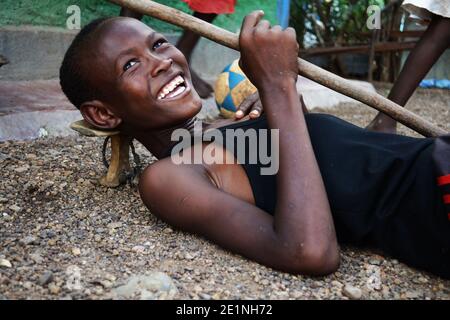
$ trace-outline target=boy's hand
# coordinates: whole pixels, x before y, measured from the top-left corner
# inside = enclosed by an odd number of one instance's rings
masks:
[[[257,91],[247,97],[243,102],[239,105],[235,114],[235,118],[238,120],[243,118],[244,116],[248,114],[251,119],[254,119],[259,117],[263,111],[263,107]]]
[[[259,117],[264,112],[264,108],[260,99],[258,92],[255,92],[246,98],[239,106],[235,114],[235,119],[238,120],[242,119],[247,113],[251,119],[255,119]],[[309,113],[305,105],[302,95],[299,95],[299,100],[301,104],[303,113],[305,114]]]
[[[260,90],[273,88],[273,86],[279,86],[286,83],[286,80],[295,82],[298,74],[298,59],[297,61],[299,47],[296,38],[295,29],[289,28],[282,30],[280,26],[270,27],[270,23],[266,20],[261,20],[264,14],[262,11],[255,11],[245,17],[241,29],[239,40],[241,55],[239,63],[241,68],[255,86]]]

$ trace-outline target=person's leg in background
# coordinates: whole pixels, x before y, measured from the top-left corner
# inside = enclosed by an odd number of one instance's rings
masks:
[[[189,30],[185,30],[176,45],[179,50],[184,54],[190,65],[190,62],[192,53],[200,38],[201,37],[197,34]],[[210,84],[205,81],[191,68],[191,75],[193,84],[196,90],[201,98],[206,98],[211,94],[213,90]],[[207,22],[211,23],[218,14],[212,13],[204,13],[194,12],[194,16]]]
[[[143,14],[136,12],[124,7],[122,7],[120,12],[120,16],[134,18],[140,20],[142,19],[143,15]]]
[[[216,0],[212,1],[198,0],[181,0],[186,3],[187,3],[190,9],[194,11],[194,16],[210,23],[220,14],[230,14],[234,12],[236,0]],[[186,57],[189,63],[194,49],[200,38],[201,37],[196,34],[185,29],[176,46],[180,49]],[[192,81],[195,88],[201,98],[205,98],[211,95],[213,90],[210,84],[205,81],[191,68]]]
[[[450,18],[446,18],[438,15],[434,15],[429,26],[415,47],[410,53],[387,98],[401,106],[405,105],[421,81],[450,44]],[[368,126],[367,129],[382,132],[395,133],[397,122],[387,115],[380,112],[377,115]]]

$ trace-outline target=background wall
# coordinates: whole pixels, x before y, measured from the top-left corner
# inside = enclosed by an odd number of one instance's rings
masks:
[[[73,5],[78,5],[81,10],[81,21],[83,25],[96,18],[106,16],[117,16],[120,10],[118,6],[105,0],[2,0],[0,14],[0,26],[9,25],[19,25],[28,24],[33,25],[52,26],[65,28],[66,24],[66,20],[68,16],[66,12],[68,6]],[[261,9],[265,11],[267,19],[273,23],[276,22],[276,0],[238,0],[235,12],[234,14],[219,16],[214,22],[216,25],[234,32],[239,29],[243,17],[248,13],[257,9]],[[173,26],[148,17],[144,19],[147,24],[160,31],[170,33],[182,31],[178,28]],[[180,0],[157,0],[157,2],[191,13],[191,11],[185,3]]]

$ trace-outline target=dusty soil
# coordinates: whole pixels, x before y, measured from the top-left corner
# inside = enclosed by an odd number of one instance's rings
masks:
[[[144,207],[134,186],[127,184],[115,189],[108,189],[97,184],[97,178],[104,173],[100,152],[103,140],[77,136],[76,138],[43,139],[21,142],[0,142],[0,299],[110,299],[112,289],[126,282],[129,277],[154,271],[162,271],[171,277],[178,290],[174,298],[201,299],[344,299],[354,298],[379,299],[450,299],[450,282],[424,272],[413,269],[391,258],[386,258],[369,251],[343,247],[341,267],[333,275],[317,278],[292,275],[275,271],[223,250],[201,238],[175,230],[157,219]],[[450,131],[450,91],[438,90],[419,90],[408,105],[409,109]],[[376,113],[360,104],[345,104],[331,112],[357,125],[366,126]],[[145,164],[153,160],[151,156],[140,146],[136,147]],[[74,278],[74,268],[78,273],[78,285],[69,285]],[[400,133],[411,135],[411,131],[400,126]],[[379,90],[385,96],[388,88],[380,85]]]

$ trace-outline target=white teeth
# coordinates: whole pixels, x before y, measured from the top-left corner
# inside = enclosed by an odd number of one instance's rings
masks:
[[[184,83],[184,78],[180,75],[178,75],[161,89],[157,97],[159,99],[164,99],[167,95],[171,93],[175,90],[175,92],[172,93],[175,93],[170,95],[171,97],[175,96],[184,91],[184,89],[182,90],[176,90],[174,89],[181,84]]]

